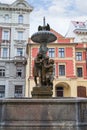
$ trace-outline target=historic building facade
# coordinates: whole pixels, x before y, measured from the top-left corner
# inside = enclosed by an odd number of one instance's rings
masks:
[[[0,3],[0,98],[13,97],[24,97],[25,95],[25,84],[26,66],[27,61],[26,58],[26,44],[28,43],[29,31],[29,18],[30,12],[34,9],[24,0],[16,0],[15,2],[9,5]]]
[[[66,38],[61,35],[53,30],[50,30],[54,32],[57,37],[57,40],[53,43],[48,44],[48,46],[49,50],[47,56],[48,54],[50,58],[54,59],[55,65],[54,75],[53,90],[53,97],[86,97],[87,95],[87,45],[83,42],[74,42],[75,37],[70,37],[72,36]],[[31,97],[31,93],[32,89],[35,85],[33,78],[33,74],[32,71],[34,63],[34,59],[36,56],[38,52],[39,46],[39,44],[35,43],[32,42],[30,38],[27,47],[28,61],[27,68],[26,85],[26,96],[27,96]]]

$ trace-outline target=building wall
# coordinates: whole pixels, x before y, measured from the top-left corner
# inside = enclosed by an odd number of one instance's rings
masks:
[[[5,70],[5,75],[1,76],[0,75],[0,93],[6,93],[1,97],[24,97],[25,95],[25,85],[26,77],[25,79],[26,73],[26,46],[28,41],[29,33],[29,18],[30,12],[34,9],[24,0],[25,1],[16,0],[15,2],[10,5],[6,4],[4,4],[0,3],[0,70],[4,68]],[[9,31],[8,41],[6,40],[4,35],[5,35],[4,31]],[[19,17],[20,15],[23,16],[23,21],[19,22]],[[8,49],[7,52],[4,52],[3,48],[7,48]],[[5,88],[4,92],[2,92],[2,87],[5,86]],[[19,32],[23,32],[23,37],[22,34],[18,35]],[[5,53],[6,56],[3,57],[3,53]],[[8,19],[6,22],[6,14]],[[24,5],[21,8],[20,4]]]

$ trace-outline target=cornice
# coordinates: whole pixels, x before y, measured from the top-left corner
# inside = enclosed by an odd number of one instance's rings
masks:
[[[16,23],[0,23],[0,26],[5,27],[5,26],[9,27],[14,26],[16,27],[17,25],[17,28],[20,28],[20,24]],[[21,24],[21,28],[24,27],[22,28],[26,27],[29,27],[29,24]]]
[[[12,4],[8,4],[0,3],[0,10],[8,11],[6,10],[11,11],[20,11],[31,12],[33,9],[34,8],[30,5],[29,4],[27,1],[23,0],[15,0]],[[20,6],[20,5],[24,5],[25,6]]]
[[[6,6],[8,7],[2,6],[0,6],[0,10],[8,11],[6,10],[11,11],[20,11],[31,12],[33,10],[31,8],[27,9],[29,8],[18,8],[12,7]]]

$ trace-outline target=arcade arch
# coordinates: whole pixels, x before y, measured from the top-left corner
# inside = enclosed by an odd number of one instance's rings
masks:
[[[58,97],[70,97],[70,89],[71,91],[69,84],[64,82],[58,82],[60,83],[56,84],[55,89],[55,96]]]

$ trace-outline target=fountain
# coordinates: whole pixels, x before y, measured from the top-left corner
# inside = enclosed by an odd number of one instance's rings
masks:
[[[48,44],[49,44],[55,40],[56,40],[56,36],[52,33],[50,31],[50,27],[47,23],[47,27],[45,24],[45,17],[44,19],[44,24],[41,28],[41,26],[38,27],[38,32],[32,35],[32,40],[37,43],[37,42],[40,44],[40,48],[38,53],[35,59],[34,72],[34,76],[35,86],[32,91],[32,97],[34,98],[19,98],[21,99],[14,98],[4,99],[0,99],[0,130],[87,130],[87,98],[74,98],[76,97],[70,98],[64,98],[66,97],[58,98],[52,98],[53,77],[53,69],[54,61],[47,56],[46,54],[48,50],[47,45]],[[52,70],[49,73],[44,69]],[[39,81],[37,80],[37,76],[39,77]],[[38,67],[37,72],[35,69]]]
[[[54,76],[53,75],[54,65],[54,61],[53,59],[49,59],[49,57],[47,55],[48,47],[47,49],[47,44],[54,42],[57,38],[50,30],[50,28],[49,24],[45,25],[45,18],[44,16],[43,22],[43,26],[39,26],[38,28],[38,32],[34,33],[31,37],[32,41],[36,42],[34,43],[38,43],[40,44],[40,48],[38,53],[34,61],[34,65],[33,72],[35,84],[37,86],[33,87],[33,90],[31,94],[32,94],[32,97],[39,98],[47,98],[52,97],[53,91],[52,93],[53,83]],[[37,83],[37,77],[39,77],[39,83]]]

